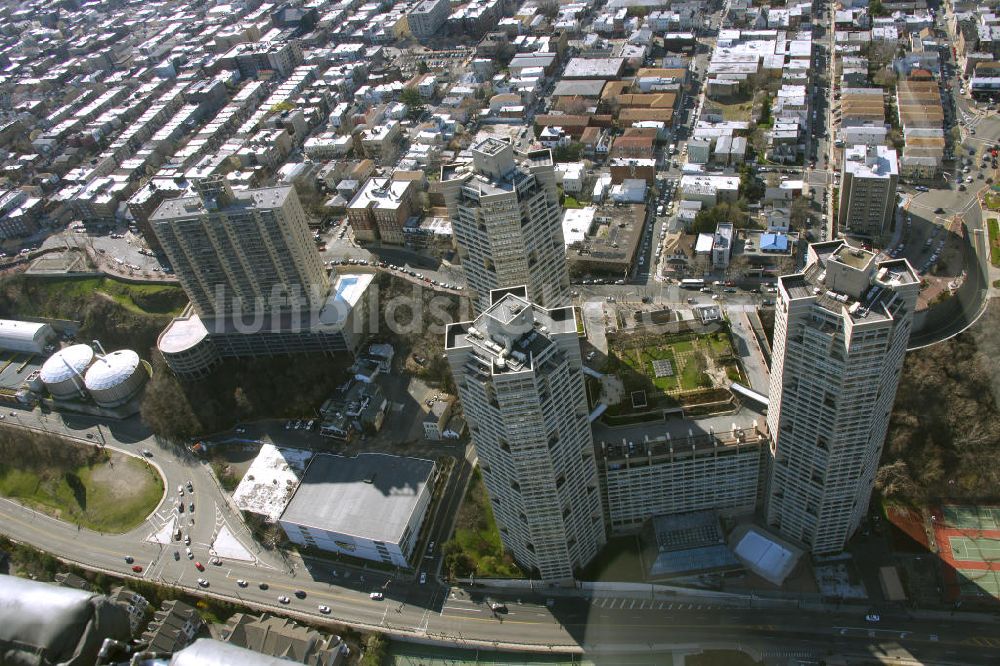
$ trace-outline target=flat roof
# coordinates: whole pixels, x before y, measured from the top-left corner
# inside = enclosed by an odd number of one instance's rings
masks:
[[[322,454],[314,457],[280,520],[284,522],[375,541],[399,543],[415,509],[420,493],[431,481],[435,463],[430,460],[377,453],[364,453],[351,458],[332,454]]]
[[[266,443],[260,446],[260,450],[233,494],[233,499],[239,509],[266,516],[271,521],[278,520],[294,493],[309,460],[313,455],[311,451],[278,447],[272,444]]]

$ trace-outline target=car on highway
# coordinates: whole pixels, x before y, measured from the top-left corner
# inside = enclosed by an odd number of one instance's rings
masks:
[[[422,585],[426,583],[427,577],[427,576],[426,572],[421,572],[419,579],[419,583]]]
[[[941,207],[939,207],[935,209],[934,213],[939,215],[945,213],[945,210]]]
[[[209,583],[206,579],[200,578],[198,578],[197,581],[199,586],[205,588],[209,587]]]
[[[261,582],[258,586],[260,590],[267,590],[269,589],[269,585],[265,582]]]
[[[297,598],[302,599],[306,598],[306,592],[302,590],[296,590],[294,593]]]
[[[152,452],[148,449],[144,449],[143,448],[142,453],[145,457],[151,457],[153,456]]]
[[[331,610],[328,606],[324,605],[319,605],[318,608],[319,612],[323,614],[330,614]]]
[[[134,562],[134,558],[131,556],[125,555],[124,560],[127,564],[131,564]]]
[[[369,594],[369,598],[373,600],[383,600],[384,596],[382,592],[376,591],[374,591]]]
[[[869,613],[865,615],[865,621],[872,623],[876,623],[880,621],[880,616],[876,613]]]
[[[143,571],[143,567],[140,565],[133,565],[132,567],[132,571],[137,573],[141,573]]]
[[[238,579],[236,582],[238,586],[244,588],[248,587],[248,583],[246,580],[242,579]]]
[[[290,603],[290,598],[286,596],[282,595],[277,598],[279,602],[279,603],[284,604],[286,605]]]
[[[205,571],[205,567],[204,566],[200,561],[197,561],[193,563],[197,570],[201,571]]]

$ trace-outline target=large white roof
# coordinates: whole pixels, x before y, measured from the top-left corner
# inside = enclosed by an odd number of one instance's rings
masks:
[[[82,375],[93,360],[95,351],[87,344],[76,344],[60,350],[51,356],[42,366],[40,373],[41,380],[48,385],[64,381],[74,376]]]
[[[0,319],[0,341],[12,340],[33,341],[36,335],[48,326],[47,324],[14,320]]]
[[[85,385],[88,390],[101,390],[111,388],[120,384],[132,376],[139,365],[141,361],[138,355],[132,350],[125,349],[116,351],[99,358],[90,366],[86,373],[85,380]]]

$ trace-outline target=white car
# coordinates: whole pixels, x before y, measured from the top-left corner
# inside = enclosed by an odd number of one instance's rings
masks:
[[[880,621],[880,616],[876,613],[870,613],[865,615],[865,619],[867,622],[876,623]]]
[[[384,596],[382,592],[376,591],[374,591],[369,594],[370,599],[375,600],[383,600]]]
[[[197,581],[199,586],[205,588],[209,587],[209,583],[206,579],[200,578],[198,578]]]
[[[427,576],[426,572],[421,572],[419,579],[419,583],[422,585],[426,583]]]
[[[331,610],[328,606],[324,605],[319,605],[318,608],[319,612],[323,614],[328,614],[332,611]]]

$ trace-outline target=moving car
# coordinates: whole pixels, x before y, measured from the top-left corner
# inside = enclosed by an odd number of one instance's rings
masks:
[[[876,623],[880,621],[880,616],[876,613],[870,613],[865,615],[865,619],[867,622]]]
[[[331,611],[329,607],[325,605],[319,605],[318,608],[319,612],[323,614],[329,614]]]
[[[134,558],[131,556],[128,556],[128,555],[124,557],[124,559],[127,564],[131,564],[134,562]]]
[[[143,571],[143,567],[140,565],[136,565],[132,566],[132,571],[137,573],[141,573]]]
[[[296,590],[294,593],[296,597],[300,599],[304,599],[306,596],[306,592],[302,590]]]
[[[198,578],[197,581],[199,586],[205,588],[209,587],[209,583],[206,579],[200,578]]]
[[[246,580],[242,579],[238,579],[236,582],[239,587],[245,588],[248,586],[248,582]]]
[[[282,604],[286,604],[286,605],[290,603],[290,598],[286,596],[283,595],[278,597],[278,601]]]
[[[419,579],[419,583],[422,585],[426,583],[427,576],[426,572],[421,572]]]
[[[378,591],[374,591],[369,594],[370,599],[375,600],[382,600],[384,597],[383,593]]]

